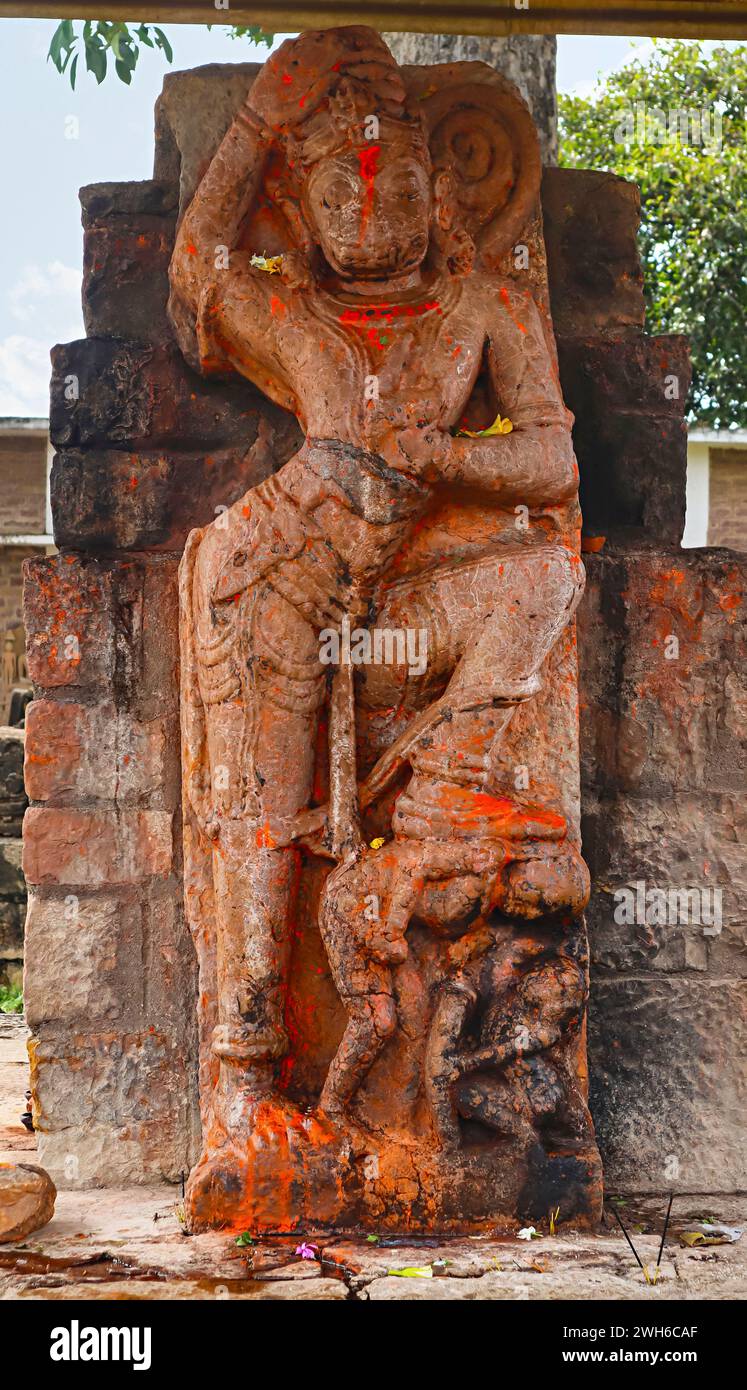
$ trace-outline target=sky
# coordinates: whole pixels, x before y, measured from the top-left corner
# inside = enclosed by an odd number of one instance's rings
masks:
[[[0,415],[44,416],[48,408],[49,350],[52,345],[84,336],[80,304],[82,241],[78,188],[88,183],[148,179],[153,171],[153,108],[168,67],[162,54],[144,48],[129,89],[111,72],[99,88],[90,74],[80,73],[75,93],[45,58],[56,21],[2,19],[0,54],[0,128],[3,132],[3,169],[6,198],[0,230]],[[595,36],[558,38],[558,89],[587,95],[597,77],[623,64],[646,39]],[[170,25],[167,30],[174,49],[173,71],[207,62],[263,61],[268,49],[233,39],[220,27]]]

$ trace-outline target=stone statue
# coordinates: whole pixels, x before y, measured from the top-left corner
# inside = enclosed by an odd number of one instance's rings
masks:
[[[214,963],[200,1000],[211,1051],[203,1071],[204,1149],[187,1192],[192,1225],[282,1229],[310,1221],[470,1228],[560,1205],[561,1219],[594,1220],[599,1198],[599,1166],[584,1090],[585,939],[581,918],[589,879],[554,786],[532,777],[526,797],[501,769],[501,749],[515,710],[537,701],[549,657],[569,627],[584,584],[578,546],[577,472],[548,321],[527,284],[500,274],[499,265],[536,212],[541,163],[531,117],[511,85],[480,63],[400,70],[378,34],[353,26],[289,39],[267,60],[209,165],[180,225],[171,266],[171,317],[186,358],[203,374],[239,374],[296,415],[306,438],[293,459],[188,540],[181,568],[182,712],[188,905],[193,931]],[[288,995],[299,916],[317,923],[338,998],[327,1031],[326,1076],[318,1094],[293,1097]],[[575,751],[553,747],[553,730],[543,715],[533,738],[575,766]],[[299,885],[313,864],[318,887],[314,903]]]

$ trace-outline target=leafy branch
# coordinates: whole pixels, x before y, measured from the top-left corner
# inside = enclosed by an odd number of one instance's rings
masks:
[[[21,1013],[23,1010],[23,1001],[21,987],[14,985],[10,985],[6,986],[0,985],[0,1013]]]
[[[121,81],[129,86],[143,46],[162,51],[168,63],[173,62],[173,51],[168,38],[159,26],[144,23],[134,26],[121,22],[86,20],[79,32],[73,20],[67,19],[59,23],[51,39],[48,58],[60,74],[67,74],[72,88],[75,89],[80,56],[84,58],[86,68],[100,85],[106,76],[109,58],[113,58],[114,70]],[[271,46],[275,36],[254,25],[230,26],[231,37]]]
[[[561,163],[569,167],[607,169],[639,184],[641,195],[640,246],[644,271],[648,332],[684,332],[690,337],[693,369],[689,416],[716,429],[747,425],[747,353],[744,325],[747,277],[747,118],[743,95],[747,81],[747,45],[707,47],[694,41],[656,42],[652,52],[607,75],[590,97],[559,96]]]

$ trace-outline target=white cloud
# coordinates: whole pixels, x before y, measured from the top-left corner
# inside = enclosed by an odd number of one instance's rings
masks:
[[[51,374],[50,344],[42,340],[18,335],[11,335],[0,342],[0,415],[23,416],[47,416],[49,408],[49,382]]]
[[[45,270],[35,264],[27,264],[22,269],[18,280],[8,291],[11,315],[22,324],[49,317],[50,310],[47,300],[66,301],[68,315],[73,300],[79,305],[82,275],[79,269],[67,266],[58,260],[48,262]]]
[[[614,36],[560,36],[558,40],[558,67],[557,80],[558,90],[568,95],[588,100],[611,74],[633,61],[647,60],[653,49],[653,41],[645,38],[626,38]]]
[[[41,265],[32,262],[22,266],[16,280],[5,293],[10,319],[20,325],[20,331],[12,332],[0,341],[0,415],[47,415],[49,406],[50,349],[55,343],[69,341],[83,336],[82,312],[80,303],[81,271],[56,259]]]

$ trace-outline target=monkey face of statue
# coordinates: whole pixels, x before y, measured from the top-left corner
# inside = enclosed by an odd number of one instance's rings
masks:
[[[316,239],[330,267],[341,276],[363,279],[378,279],[413,271],[423,260],[428,247],[432,195],[429,174],[422,159],[414,151],[400,148],[396,153],[372,142],[364,147],[329,155],[316,164],[308,177],[304,191],[305,212]]]

